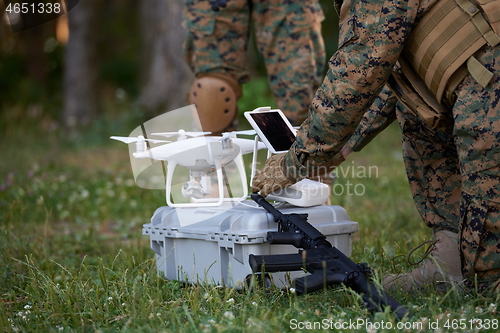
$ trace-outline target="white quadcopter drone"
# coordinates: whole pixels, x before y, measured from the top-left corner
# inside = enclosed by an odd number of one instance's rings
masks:
[[[181,129],[176,132],[151,133],[151,135],[168,137],[177,136],[177,142],[145,138],[144,136],[132,137],[122,137],[114,136],[110,138],[127,143],[136,143],[136,151],[132,154],[137,159],[150,159],[167,162],[166,193],[167,204],[172,207],[209,206],[218,206],[225,202],[243,200],[248,196],[247,180],[242,155],[264,148],[264,144],[256,139],[254,140],[238,138],[237,135],[255,135],[256,131],[238,131],[225,133],[221,136],[203,136],[211,132],[189,132]],[[222,168],[230,163],[234,161],[239,173],[244,194],[239,198],[224,197],[224,181]],[[171,199],[172,181],[176,165],[182,166],[190,171],[189,181],[185,183],[182,189],[183,196],[191,199],[191,203],[173,203]],[[208,197],[212,188],[210,173],[215,171],[217,175],[218,191],[218,197],[214,198]],[[148,149],[146,141],[154,143],[165,143],[165,144]]]

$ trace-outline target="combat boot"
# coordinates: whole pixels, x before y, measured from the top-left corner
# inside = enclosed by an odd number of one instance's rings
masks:
[[[399,290],[408,291],[413,290],[425,284],[436,283],[445,288],[451,285],[461,285],[463,280],[461,270],[461,265],[458,242],[458,234],[450,231],[441,230],[434,233],[435,240],[432,246],[428,252],[428,256],[422,264],[411,272],[406,274],[390,275],[384,278],[383,284],[385,291],[392,291]]]

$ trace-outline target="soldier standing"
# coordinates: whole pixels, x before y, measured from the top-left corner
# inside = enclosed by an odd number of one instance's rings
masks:
[[[325,64],[325,53],[323,40],[321,36],[321,22],[324,16],[318,0],[306,0],[296,1],[274,0],[258,1],[250,0],[209,1],[195,0],[186,0],[185,13],[185,22],[188,34],[185,46],[185,58],[196,76],[188,98],[190,104],[196,104],[203,130],[218,134],[230,128],[237,115],[237,99],[242,96],[242,84],[249,81],[245,57],[249,42],[250,26],[253,22],[258,50],[264,59],[270,85],[278,106],[293,124],[300,125],[307,116],[312,98],[321,81]]]

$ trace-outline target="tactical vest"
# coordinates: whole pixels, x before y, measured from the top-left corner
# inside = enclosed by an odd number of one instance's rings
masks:
[[[481,86],[486,87],[494,75],[473,56],[477,51],[487,44],[493,47],[500,43],[500,0],[439,0],[425,15],[409,36],[399,62],[400,70],[394,73],[388,83],[400,99],[404,103],[427,121],[432,128],[446,126],[450,121],[449,117],[450,111],[456,99],[454,92],[469,72]]]

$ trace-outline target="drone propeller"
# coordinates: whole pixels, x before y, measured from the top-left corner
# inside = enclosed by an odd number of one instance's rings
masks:
[[[211,132],[186,132],[185,130],[181,129],[176,132],[166,132],[156,133],[152,133],[152,135],[165,136],[165,137],[178,136],[180,137],[185,136],[195,137],[205,135],[211,134]]]
[[[221,135],[224,137],[230,137],[234,138],[238,135],[255,135],[256,133],[256,131],[254,130],[240,130],[242,131],[237,131],[225,132]]]
[[[151,139],[146,139],[141,135],[142,136],[134,137],[126,137],[112,136],[109,138],[116,140],[129,144],[130,143],[132,143],[140,141],[148,141],[154,143],[167,143],[172,141],[161,140]]]
[[[256,131],[254,130],[243,130],[239,131],[235,131],[230,133],[234,133],[238,135],[255,135],[256,133]]]

